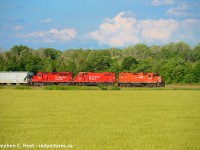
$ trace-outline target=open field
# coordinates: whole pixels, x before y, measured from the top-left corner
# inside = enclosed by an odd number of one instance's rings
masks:
[[[5,86],[0,86],[0,90],[4,89],[5,90],[11,90],[15,89],[18,90],[102,90],[102,88],[107,88],[105,89],[111,90],[117,86],[113,87],[103,86],[104,87],[92,86],[60,86],[56,85],[44,86],[29,86],[7,85],[3,85]],[[122,90],[200,90],[200,84],[168,84],[165,87],[157,88],[138,87],[124,88],[119,88]]]
[[[85,90],[56,91],[42,90],[24,90],[2,89],[0,91],[0,144],[20,144],[21,148],[17,149],[26,149],[22,148],[23,144],[34,144],[34,149],[45,149],[37,147],[40,144],[63,144],[68,145],[65,149],[71,148],[68,144],[73,144],[72,149],[83,150],[113,149],[115,150],[122,149],[126,150],[139,149],[200,149],[200,90],[121,90],[117,91]]]

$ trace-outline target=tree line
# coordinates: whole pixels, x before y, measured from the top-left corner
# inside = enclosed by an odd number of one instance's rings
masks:
[[[75,75],[79,72],[85,72],[89,71],[96,72],[102,72],[106,71],[111,72],[116,72],[116,76],[120,72],[156,72],[160,74],[164,79],[166,83],[200,83],[200,44],[197,44],[193,49],[187,44],[183,42],[179,42],[177,43],[172,43],[161,46],[148,46],[144,44],[138,44],[134,46],[129,46],[123,49],[113,48],[97,50],[85,49],[68,49],[64,51],[57,50],[52,48],[40,48],[36,50],[30,48],[26,46],[20,45],[16,45],[12,47],[9,51],[0,52],[0,71],[31,71],[35,73],[40,71],[44,72],[48,72],[71,71]]]

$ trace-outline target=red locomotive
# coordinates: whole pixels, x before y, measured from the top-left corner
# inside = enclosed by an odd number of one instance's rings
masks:
[[[35,75],[37,76],[33,76],[32,81],[33,85],[44,85],[53,84],[66,85],[70,85],[72,82],[72,72],[51,72],[47,73],[41,72],[39,72]]]
[[[115,77],[115,73],[109,72],[96,73],[90,72],[79,72],[77,76],[75,76],[74,80],[74,84],[77,85],[96,85],[100,84],[107,85],[113,85],[116,81]]]
[[[137,73],[121,72],[123,73],[119,73],[119,79],[118,86],[123,87],[132,87],[137,86],[142,87],[146,86],[144,87],[164,87],[165,85],[164,86],[164,81],[162,79],[158,74],[154,73],[145,73],[143,72]]]
[[[118,83],[119,88],[120,87],[136,87],[134,86],[143,87],[163,87],[165,86],[164,82],[160,76],[156,73],[145,73],[143,72],[137,73],[123,72],[119,73],[119,81],[117,82],[116,80],[115,73],[111,72],[94,73],[92,72],[79,72],[77,76],[75,76],[73,80],[71,72],[52,72],[46,73],[42,72],[38,72],[37,75],[32,77],[32,85],[47,85],[51,84],[62,85],[82,85],[86,86],[93,85],[100,85],[98,84],[105,85],[114,85],[114,83]]]

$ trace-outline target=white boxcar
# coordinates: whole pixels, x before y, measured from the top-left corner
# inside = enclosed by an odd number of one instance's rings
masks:
[[[0,72],[0,84],[26,84],[27,82],[27,78],[28,72]]]

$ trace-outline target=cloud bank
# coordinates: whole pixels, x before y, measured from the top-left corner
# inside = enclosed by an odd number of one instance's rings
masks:
[[[35,31],[27,33],[19,33],[25,27],[21,26],[15,26],[14,30],[19,32],[17,35],[17,37],[29,42],[34,43],[58,43],[62,44],[74,41],[80,44],[89,43],[93,41],[99,45],[104,45],[112,47],[123,47],[140,43],[144,43],[150,45],[157,44],[155,45],[165,44],[171,42],[175,42],[182,41],[187,42],[191,44],[197,44],[200,40],[200,31],[199,29],[200,19],[190,19],[190,18],[179,20],[181,19],[146,19],[140,20],[135,17],[129,12],[119,12],[115,17],[111,18],[106,18],[99,26],[96,30],[88,32],[78,36],[76,29],[72,28],[59,28],[61,29],[54,28],[47,30],[39,31]],[[169,13],[173,13],[173,15],[182,15],[183,11],[188,7],[185,5],[180,5],[180,7],[174,7]],[[162,1],[162,5],[164,2],[170,5],[170,1]],[[53,20],[48,19],[44,22],[48,22]],[[156,1],[157,3],[161,1]]]
[[[152,0],[151,3],[153,6],[166,5],[173,5],[174,4],[174,0]]]
[[[48,18],[49,19],[41,20],[39,21],[42,23],[49,23],[53,21],[52,19]]]
[[[54,28],[52,29],[51,29],[47,31],[37,31],[25,34],[20,33],[20,34],[17,35],[17,37],[26,39],[28,38],[32,40],[41,43],[39,42],[46,43],[56,43],[54,42],[64,43],[68,42],[76,38],[77,34],[77,31],[73,28],[68,28],[58,29]]]
[[[187,37],[190,37],[191,39],[195,39],[199,40],[198,36],[196,36],[195,29],[198,29],[197,25],[200,21],[199,19],[187,19],[182,21],[178,21],[173,19],[161,19],[155,20],[151,19],[141,20],[137,20],[136,18],[126,15],[126,12],[121,12],[113,18],[111,19],[107,19],[101,24],[100,25],[98,30],[86,34],[87,39],[88,38],[97,41],[99,45],[109,45],[113,47],[119,47],[141,43],[153,44],[158,43],[160,44],[185,40],[188,41]]]

